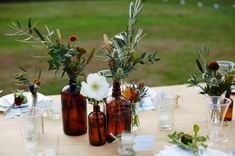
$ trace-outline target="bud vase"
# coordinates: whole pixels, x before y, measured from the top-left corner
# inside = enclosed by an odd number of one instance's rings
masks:
[[[114,82],[113,85],[112,96],[107,97],[106,102],[106,106],[107,126],[107,140],[109,143],[113,141],[115,139],[111,136],[113,135],[117,136],[118,135],[122,133],[122,131],[127,130],[131,131],[131,105],[129,101],[124,98],[121,94],[120,82]]]
[[[80,88],[76,85],[75,80],[70,80],[70,81],[69,85],[64,87],[62,90],[61,95],[62,111],[63,129],[65,134],[72,136],[81,135],[86,133],[87,131],[87,109],[86,98],[80,94]]]
[[[223,124],[225,115],[231,102],[231,100],[227,98],[223,98],[218,96],[211,96],[208,102],[208,108],[207,112],[208,120],[208,128],[209,144],[212,146],[216,146],[221,143],[224,142],[228,141],[226,140],[228,139],[226,134],[224,134],[223,129]]]
[[[40,117],[39,125],[40,123],[39,128],[39,132],[40,134],[44,134],[45,130],[44,125],[44,120],[43,116],[44,110],[38,106],[38,96],[37,92],[33,94],[32,95],[32,108],[36,108],[41,110]]]
[[[106,142],[106,120],[105,115],[104,113],[100,111],[100,106],[98,105],[94,105],[93,108],[93,112],[91,112],[88,116],[89,134],[89,141],[91,145],[96,146],[100,146],[105,144]]]
[[[139,111],[138,107],[138,103],[131,103],[132,111],[131,126],[131,131],[135,131],[139,130],[140,126],[139,116],[138,115]]]

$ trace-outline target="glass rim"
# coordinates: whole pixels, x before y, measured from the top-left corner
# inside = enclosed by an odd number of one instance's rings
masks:
[[[231,104],[231,99],[228,98],[222,98],[221,102],[215,104],[215,103],[210,103],[210,105],[213,105],[213,106],[226,106]],[[217,96],[213,96],[213,97],[217,97]],[[219,96],[218,97],[219,97]]]

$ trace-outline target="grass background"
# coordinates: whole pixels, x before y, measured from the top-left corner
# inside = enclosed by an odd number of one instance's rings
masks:
[[[137,70],[130,75],[127,81],[136,81],[144,80],[148,86],[152,86],[169,85],[186,83],[189,75],[197,71],[195,63],[196,54],[199,48],[206,46],[211,49],[210,60],[226,60],[235,61],[235,9],[232,8],[233,0],[203,0],[204,5],[201,9],[197,7],[197,0],[186,1],[186,5],[180,5],[179,0],[169,0],[167,3],[160,0],[146,0],[144,3],[144,8],[138,20],[138,26],[143,27],[146,35],[138,47],[139,51],[158,51],[158,55],[161,60],[153,65],[147,66],[138,66]],[[60,72],[56,75],[48,70],[46,59],[38,59],[31,57],[34,55],[45,55],[48,50],[34,47],[27,44],[17,42],[12,38],[3,35],[12,31],[7,27],[10,23],[17,19],[23,23],[27,23],[29,17],[40,21],[39,25],[43,26],[45,24],[52,29],[59,28],[65,41],[69,35],[74,34],[78,35],[80,43],[90,51],[93,47],[98,48],[103,45],[102,33],[107,33],[110,37],[121,31],[125,30],[128,18],[128,7],[130,0],[119,0],[107,1],[97,0],[90,1],[62,1],[19,3],[0,3],[0,88],[4,90],[4,94],[10,93],[15,74],[19,73],[18,65],[28,68],[33,72],[35,67],[43,70],[42,77],[43,83],[40,91],[45,94],[58,94],[63,86],[67,84],[67,78],[60,79]],[[96,57],[86,69],[85,73],[96,72],[103,69],[107,69],[107,63],[100,57]],[[220,7],[217,11],[213,7],[213,3],[218,3]],[[100,52],[98,56],[104,56]]]

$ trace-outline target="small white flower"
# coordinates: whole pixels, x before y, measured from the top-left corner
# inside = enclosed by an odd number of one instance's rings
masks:
[[[94,99],[98,101],[100,101],[108,95],[109,88],[109,84],[107,82],[106,78],[104,76],[100,76],[96,73],[92,73],[94,74],[89,74],[87,78],[87,84],[86,82],[82,82],[81,85],[82,85],[81,90],[81,94],[86,97]]]

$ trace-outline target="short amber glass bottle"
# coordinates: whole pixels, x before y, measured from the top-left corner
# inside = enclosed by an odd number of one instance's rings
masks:
[[[87,131],[87,107],[86,98],[80,94],[80,90],[74,82],[70,80],[70,84],[62,89],[61,95],[62,111],[63,126],[64,132],[65,134],[73,136],[85,134]]]
[[[111,142],[115,139],[109,134],[111,133],[116,136],[122,133],[122,131],[127,130],[131,131],[131,106],[129,101],[124,98],[121,94],[120,82],[114,82],[113,85],[112,96],[106,98],[106,108],[107,126],[107,141],[109,142]]]
[[[105,144],[106,142],[106,118],[104,113],[100,111],[100,106],[98,105],[94,105],[93,108],[93,112],[92,112],[88,115],[88,119],[89,135],[89,141],[91,145],[96,146],[100,146]]]

